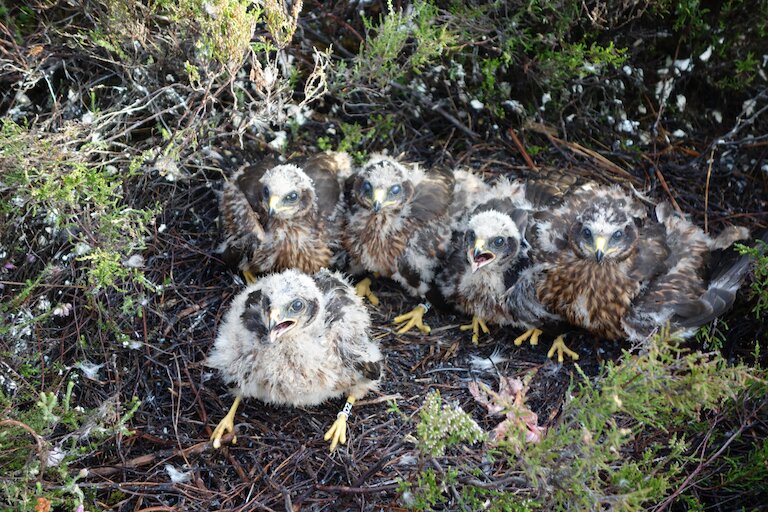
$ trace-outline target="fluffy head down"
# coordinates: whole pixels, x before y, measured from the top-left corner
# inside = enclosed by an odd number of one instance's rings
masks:
[[[400,163],[393,159],[382,155],[375,155],[359,170],[354,181],[352,194],[357,203],[377,213],[384,211],[399,211],[412,198],[414,191],[414,185],[410,170]]]
[[[494,210],[489,210],[473,215],[469,220],[465,234],[464,241],[467,258],[474,272],[487,265],[494,263],[498,265],[503,265],[515,259],[519,253],[522,245],[522,234],[525,230],[528,216],[525,210],[515,210],[511,216]]]
[[[260,184],[259,197],[265,211],[271,216],[278,218],[288,218],[305,211],[313,206],[315,202],[314,184],[311,178],[298,166],[291,164],[285,164],[269,169],[259,180]]]

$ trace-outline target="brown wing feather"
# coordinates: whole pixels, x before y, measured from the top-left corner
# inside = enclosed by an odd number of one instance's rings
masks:
[[[434,169],[427,174],[425,178],[415,186],[415,193],[411,200],[411,209],[409,215],[417,226],[427,226],[446,215],[452,202],[455,179],[453,173],[446,169]]]
[[[308,176],[313,180],[318,209],[319,218],[326,219],[332,215],[337,207],[341,196],[341,187],[339,178],[349,172],[350,162],[348,157],[344,158],[343,154],[331,153],[323,153],[309,158],[301,167]]]

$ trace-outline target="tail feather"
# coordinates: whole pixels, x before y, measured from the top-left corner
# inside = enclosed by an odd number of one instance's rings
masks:
[[[727,312],[733,305],[738,291],[752,267],[753,259],[750,255],[743,255],[734,263],[715,275],[711,280],[707,289],[697,302],[699,307],[698,315],[687,316],[684,311],[675,311],[682,319],[677,323],[684,327],[697,327],[706,323]],[[768,230],[761,235],[762,241],[768,241]]]

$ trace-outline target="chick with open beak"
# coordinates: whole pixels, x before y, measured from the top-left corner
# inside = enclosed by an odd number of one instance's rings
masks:
[[[213,349],[205,364],[219,371],[224,381],[234,387],[235,400],[228,413],[213,432],[211,438],[214,448],[219,448],[225,433],[234,431],[234,416],[242,397],[254,397],[268,403],[296,406],[313,406],[340,395],[347,395],[347,403],[324,438],[331,442],[331,451],[346,441],[346,423],[353,403],[378,385],[383,357],[376,341],[369,337],[370,320],[367,310],[353,288],[341,274],[324,269],[312,275],[292,269],[264,277],[248,287],[235,297],[222,323]]]
[[[490,331],[486,322],[502,325],[515,323],[504,307],[502,298],[506,290],[515,279],[522,263],[527,261],[528,244],[525,240],[524,235],[528,221],[528,211],[515,208],[510,201],[505,211],[481,209],[470,217],[463,232],[463,242],[449,258],[448,262],[437,278],[438,285],[443,295],[465,313],[472,315],[472,323],[460,326],[461,331],[472,331],[472,342],[477,345],[481,331],[487,335]]]

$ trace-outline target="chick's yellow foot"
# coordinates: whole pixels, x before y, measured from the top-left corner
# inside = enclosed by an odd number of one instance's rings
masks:
[[[556,351],[558,355],[558,362],[561,363],[564,361],[563,353],[567,354],[571,359],[575,360],[579,360],[579,355],[575,352],[571,350],[565,345],[564,341],[564,337],[565,336],[561,335],[556,338],[547,354],[547,358],[552,358]]]
[[[370,287],[372,283],[371,278],[365,278],[356,284],[356,288],[355,286],[356,294],[359,296],[367,298],[370,303],[374,306],[376,306],[379,304],[379,300],[377,296],[371,291]]]
[[[477,345],[479,341],[479,333],[481,329],[484,334],[489,334],[490,331],[485,322],[482,318],[473,315],[472,323],[470,324],[460,325],[459,327],[461,331],[465,331],[472,330],[473,333],[472,338],[472,343]]]
[[[242,273],[245,281],[247,285],[254,284],[257,280],[255,274],[248,270],[244,270]]]
[[[409,312],[394,318],[393,323],[396,324],[405,324],[397,332],[397,334],[402,334],[408,331],[414,327],[418,328],[423,333],[427,334],[431,332],[431,328],[427,325],[423,323],[423,317],[428,311],[430,307],[426,304],[420,304]]]
[[[338,413],[337,418],[328,431],[324,434],[324,441],[331,441],[330,448],[330,452],[333,452],[339,444],[346,444],[347,436],[347,419],[350,413],[355,400],[356,399],[350,395],[343,409]]]
[[[226,416],[222,419],[214,430],[210,438],[215,449],[221,448],[221,438],[228,432],[234,432],[234,420],[235,414],[241,400],[239,396],[236,397],[234,402]],[[236,445],[236,436],[232,438],[232,443]]]
[[[516,338],[513,342],[515,346],[520,346],[524,341],[529,340],[531,345],[534,346],[538,344],[539,337],[542,333],[542,331],[536,328],[531,328]]]

